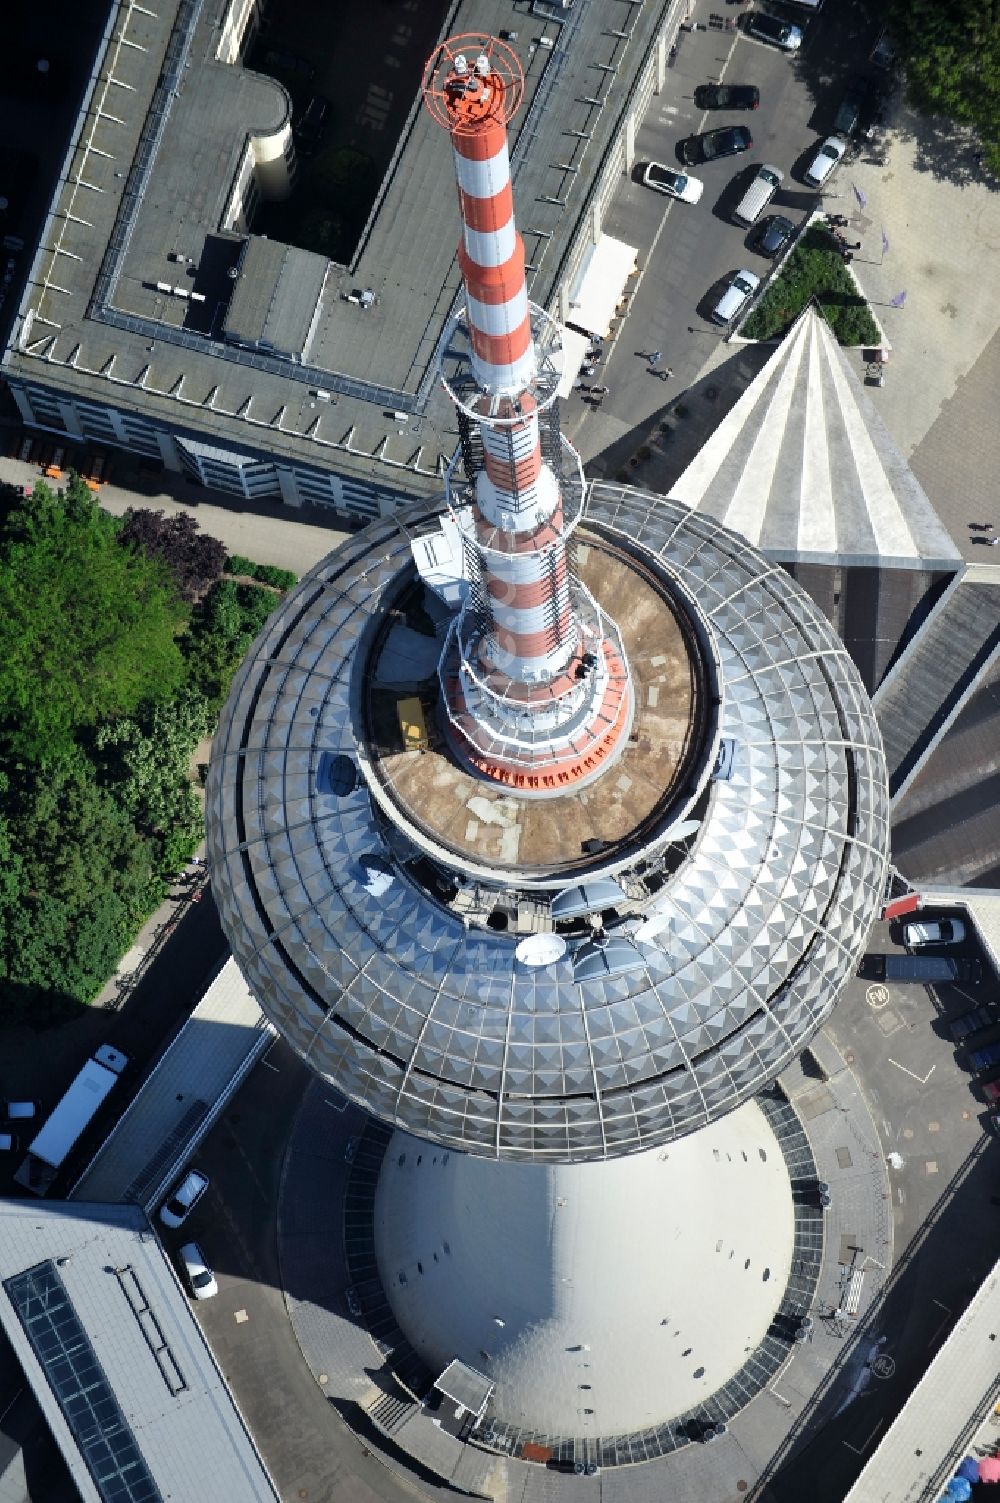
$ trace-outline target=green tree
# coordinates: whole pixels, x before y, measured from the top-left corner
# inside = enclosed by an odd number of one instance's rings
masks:
[[[100,509],[85,486],[74,476],[66,490],[58,494],[41,484],[6,516],[0,542],[0,741],[15,755],[45,763],[67,755],[77,731],[109,717],[133,711],[143,701],[168,696],[183,676],[183,660],[176,639],[188,616],[164,565],[118,545],[116,525]]]
[[[924,112],[946,116],[959,123],[971,125],[978,132],[988,164],[1000,176],[1000,12],[995,0],[889,0],[888,17],[892,39],[902,61],[913,102]]]
[[[126,813],[138,831],[152,838],[156,847],[156,869],[166,881],[191,854],[201,838],[203,826],[202,810],[188,777],[190,758],[197,743],[211,728],[213,713],[203,695],[187,687],[164,703],[146,707],[138,716],[106,723],[95,733],[93,751],[101,784],[113,794],[116,804]]]
[[[111,972],[135,930],[166,890],[157,870],[157,842],[141,834],[110,791],[99,786],[93,766],[81,748],[71,747],[65,757],[45,769],[19,768],[10,779],[3,796],[2,815],[12,846],[19,854],[15,886],[2,889],[3,921],[0,925],[0,986],[24,999],[58,997],[88,1001]]]

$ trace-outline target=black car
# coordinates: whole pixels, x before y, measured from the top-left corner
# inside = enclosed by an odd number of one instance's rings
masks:
[[[713,109],[752,110],[759,108],[760,96],[758,86],[746,85],[726,85],[710,84],[696,88],[694,97],[696,106],[701,109]]]
[[[784,251],[796,231],[792,221],[781,215],[772,215],[762,220],[754,230],[752,244],[754,249],[764,256],[774,257]]]
[[[833,133],[842,136],[848,136],[857,128],[861,117],[862,109],[866,102],[869,92],[867,86],[856,82],[846,92],[842,98],[833,120]]]
[[[303,154],[308,155],[316,150],[322,137],[327,121],[330,109],[330,101],[321,95],[316,95],[311,98],[297,127],[298,145]]]
[[[730,126],[720,128],[687,138],[680,145],[681,158],[686,165],[702,163],[747,151],[753,146],[750,130],[742,126]]]

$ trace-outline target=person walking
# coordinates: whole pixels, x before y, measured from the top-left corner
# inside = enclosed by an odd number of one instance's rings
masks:
[[[647,355],[648,364],[651,369],[655,369],[659,364],[662,359],[662,352],[658,350],[655,350]]]
[[[995,535],[987,540],[989,546],[996,546],[1000,545],[1000,535]]]
[[[671,378],[674,374],[672,368],[666,367],[658,373],[662,381],[665,381]]]

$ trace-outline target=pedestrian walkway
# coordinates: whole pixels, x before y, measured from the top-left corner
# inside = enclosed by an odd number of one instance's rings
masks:
[[[130,508],[194,515],[201,531],[219,539],[230,553],[304,574],[350,535],[340,518],[329,512],[330,525],[326,525],[324,512],[320,508],[298,509],[256,503],[210,491],[164,472],[158,472],[152,482],[131,488],[127,478],[135,463],[129,456],[118,456],[115,462],[123,483],[102,485],[98,497],[103,510],[120,517]],[[0,480],[30,488],[44,478],[38,466],[0,455]]]

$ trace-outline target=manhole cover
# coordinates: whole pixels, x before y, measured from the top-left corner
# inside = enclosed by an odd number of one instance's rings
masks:
[[[320,1373],[318,1376],[318,1381],[321,1386],[327,1385],[329,1381],[328,1375],[325,1373]]]
[[[739,1479],[736,1484],[736,1490],[739,1492],[746,1492],[748,1485],[744,1479]]]
[[[710,385],[705,388],[704,395],[705,399],[711,401],[717,400],[719,395],[719,388],[713,385]]]

